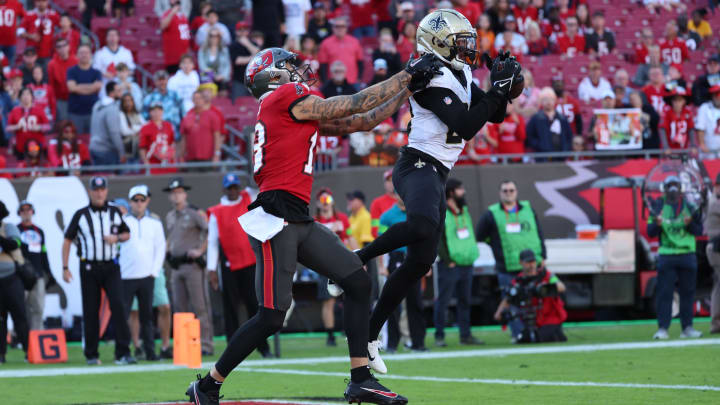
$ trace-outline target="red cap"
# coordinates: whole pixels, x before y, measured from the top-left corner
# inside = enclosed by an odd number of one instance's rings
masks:
[[[720,93],[720,84],[716,85],[715,85],[711,87],[710,86],[709,93],[711,94]]]
[[[21,77],[19,78],[23,77],[23,75],[22,71],[16,68],[14,68],[9,71],[6,76],[7,76],[7,79],[11,79]]]
[[[249,28],[250,26],[247,22],[243,21],[238,21],[235,26],[235,30],[238,30],[242,28]]]

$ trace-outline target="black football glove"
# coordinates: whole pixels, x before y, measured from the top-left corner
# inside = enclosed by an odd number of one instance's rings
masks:
[[[431,54],[426,54],[421,57],[414,59],[410,59],[405,69],[406,71],[412,75],[411,79],[407,87],[412,93],[425,89],[435,75],[443,75],[440,69],[443,66],[441,61]]]
[[[490,79],[493,89],[509,101],[511,100],[510,92],[515,80],[521,73],[522,68],[513,56],[502,58],[499,55],[493,62],[490,75]]]
[[[493,60],[487,52],[484,52],[481,58],[488,70],[492,71],[492,68],[494,61],[505,61],[506,59],[510,58],[510,52],[508,51],[500,51],[495,59],[496,60]]]

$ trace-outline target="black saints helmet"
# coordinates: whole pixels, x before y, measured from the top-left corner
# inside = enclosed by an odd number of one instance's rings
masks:
[[[303,66],[299,71],[300,62],[296,54],[281,48],[268,48],[258,52],[246,68],[245,79],[245,84],[250,90],[254,97],[259,99],[264,94],[273,90],[286,83],[295,82],[299,83],[308,82],[313,76],[312,71],[308,65]]]

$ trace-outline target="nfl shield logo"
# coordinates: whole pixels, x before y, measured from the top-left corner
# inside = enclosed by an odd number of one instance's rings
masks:
[[[446,105],[450,105],[452,103],[452,99],[448,96],[446,96],[443,100]]]

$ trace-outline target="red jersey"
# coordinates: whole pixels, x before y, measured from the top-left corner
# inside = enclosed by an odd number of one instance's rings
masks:
[[[377,238],[378,234],[379,225],[380,217],[388,210],[398,202],[392,195],[387,194],[383,194],[382,196],[375,198],[372,202],[370,207],[371,221],[371,230],[373,237]]]
[[[497,139],[498,143],[497,153],[504,154],[508,154],[525,153],[524,145],[526,137],[525,122],[521,115],[517,114],[514,116],[506,116],[504,121],[499,124],[489,124],[488,127],[489,134],[492,138]]]
[[[463,15],[468,19],[472,26],[476,26],[478,22],[479,17],[482,13],[481,4],[470,2],[468,2],[465,6],[461,7],[454,7],[455,10],[459,12]]]
[[[194,17],[192,21],[190,23],[190,28],[192,32],[196,32],[206,21],[204,17],[200,15],[195,17]]]
[[[81,38],[78,30],[71,29],[66,32],[58,31],[55,35],[55,40],[62,38],[68,41],[70,55],[76,55],[77,49],[80,43]]]
[[[162,36],[164,59],[165,65],[174,65],[179,63],[181,56],[188,52],[190,47],[191,33],[187,18],[183,13],[179,12],[174,15],[166,28],[162,32]],[[166,17],[172,10],[170,9],[165,13],[161,19]]]
[[[662,61],[668,65],[677,64],[681,64],[689,58],[689,52],[685,42],[677,38],[670,40],[663,38],[658,41],[660,48]]]
[[[218,237],[223,252],[229,263],[229,267],[231,271],[235,271],[247,268],[254,265],[256,261],[247,235],[237,221],[238,217],[246,213],[251,200],[250,196],[244,189],[240,194],[240,202],[230,205],[216,205],[208,210],[211,215],[214,215],[217,221]]]
[[[315,221],[325,226],[332,231],[337,234],[341,241],[347,245],[349,237],[351,234],[350,225],[348,217],[344,213],[340,212],[335,212],[334,216],[330,218],[325,218],[317,214],[314,218]]]
[[[34,106],[40,107],[45,113],[49,121],[53,121],[56,116],[56,99],[52,87],[48,84],[29,84],[28,87],[32,90],[34,99]]]
[[[139,148],[145,150],[148,163],[152,164],[175,163],[174,132],[173,127],[168,121],[162,121],[159,128],[155,123],[151,121],[142,127],[139,133]],[[177,172],[176,168],[150,169],[153,174],[163,173],[172,173]]]
[[[553,22],[545,18],[540,25],[541,34],[546,38],[550,38],[554,34],[558,35],[565,32],[566,28],[565,24],[562,20],[555,22]]]
[[[17,42],[16,34],[17,28],[17,18],[24,18],[26,13],[21,3],[16,0],[7,0],[0,4],[0,46],[15,46]]]
[[[557,99],[556,110],[557,112],[565,116],[569,124],[573,124],[576,116],[581,115],[581,109],[579,101],[575,98],[569,94],[565,94],[564,97]]]
[[[350,10],[351,28],[355,28],[374,25],[373,15],[374,13],[374,6],[370,0],[345,0],[344,3],[349,5]]]
[[[477,156],[486,156],[492,154],[492,146],[487,142],[482,134],[478,133],[471,141],[466,143],[465,147],[459,157],[457,164],[460,165],[483,164],[491,163],[489,158],[482,158],[478,160],[472,160],[469,152],[471,148]],[[488,130],[489,135],[492,136]]]
[[[517,21],[517,28],[518,32],[524,34],[527,26],[529,22],[534,21],[538,22],[538,11],[535,7],[529,6],[524,9],[522,9],[517,6],[512,6],[512,11]]]
[[[67,70],[71,67],[77,65],[77,60],[71,53],[67,59],[62,59],[57,53],[49,63],[47,70],[48,82],[52,88],[55,98],[62,100],[67,101],[69,96],[69,91],[67,87]]]
[[[48,158],[49,162],[52,167],[62,167],[66,169],[74,169],[79,168],[84,164],[82,163],[90,162],[90,157],[88,148],[81,140],[77,140],[77,152],[73,152],[71,143],[65,140],[63,140],[60,154],[58,152],[57,147],[58,143],[58,139],[51,139],[48,144]]]
[[[42,175],[47,172],[36,171],[35,169],[40,168],[45,168],[49,167],[47,162],[43,161],[44,160],[39,160],[39,161],[32,163],[25,161],[20,161],[16,166],[16,168],[21,169],[28,169],[28,171],[15,173],[15,177],[37,177]]]
[[[645,94],[648,101],[659,114],[661,114],[664,108],[665,104],[663,97],[665,91],[663,87],[657,88],[649,84],[642,88],[643,93]]]
[[[569,57],[573,57],[579,53],[583,53],[585,48],[585,39],[583,35],[579,34],[571,38],[565,33],[559,33],[556,38],[556,52],[558,53],[565,54]]]
[[[647,48],[644,43],[640,43],[635,45],[635,56],[634,56],[636,65],[637,64],[645,64],[649,63],[649,52]]]
[[[27,44],[36,48],[38,57],[43,58],[49,58],[52,54],[54,46],[54,37],[55,27],[59,26],[60,16],[56,11],[49,8],[42,13],[36,9],[29,11],[23,21],[22,26],[28,34],[37,34],[41,37],[39,41],[27,40]]]
[[[689,131],[694,128],[693,117],[692,111],[688,107],[684,107],[680,114],[676,114],[674,110],[670,106],[666,106],[662,116],[662,126],[665,130],[665,134],[668,145],[671,149],[685,149],[689,147]]]
[[[298,121],[290,114],[289,109],[302,99],[310,96],[310,89],[306,85],[297,83],[287,83],[282,85],[261,100],[255,128],[255,140],[253,148],[254,178],[261,192],[276,190],[285,191],[301,199],[306,203],[310,203],[313,180],[313,172],[319,126],[319,121]]]
[[[8,125],[21,125],[20,129],[15,131],[15,135],[16,143],[15,148],[17,152],[22,153],[28,140],[33,139],[37,141],[42,146],[45,144],[43,126],[47,126],[48,120],[44,112],[40,107],[34,106],[26,110],[21,106],[17,106],[12,110],[8,116]]]

